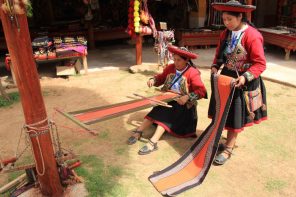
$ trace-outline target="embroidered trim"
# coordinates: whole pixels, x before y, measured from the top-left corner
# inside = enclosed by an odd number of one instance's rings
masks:
[[[192,92],[188,94],[189,98],[190,103],[191,102],[199,99],[199,95],[196,94]]]
[[[243,63],[242,69],[245,70],[249,69],[252,65],[251,63],[245,63],[244,65]]]
[[[248,65],[244,65],[244,61],[245,63],[247,59],[246,58],[247,52],[245,48],[242,45],[241,41],[243,37],[244,33],[245,32],[242,32],[237,43],[237,44],[231,53],[227,53],[228,49],[226,48],[224,52],[227,60],[226,61],[226,67],[230,70],[236,70],[236,68],[239,72],[243,72],[247,70],[248,69],[244,69],[245,66],[247,67]],[[228,39],[230,39],[229,37]]]
[[[249,83],[251,81],[255,78],[254,76],[251,72],[248,71],[243,74],[243,75]]]

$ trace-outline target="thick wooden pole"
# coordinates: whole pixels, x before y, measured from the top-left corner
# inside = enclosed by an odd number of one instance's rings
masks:
[[[95,43],[94,32],[94,28],[92,22],[93,21],[88,21],[87,23],[88,29],[87,34],[88,32],[87,36],[88,34],[88,45],[89,49],[95,49]]]
[[[40,129],[36,131],[35,136],[30,136],[32,144],[35,160],[36,158],[36,167],[39,172],[38,178],[42,194],[49,196],[62,196],[63,192],[57,168],[57,164],[54,155],[50,134],[46,128],[42,130],[41,127],[45,127],[49,124],[45,120],[47,119],[47,115],[41,91],[41,89],[35,61],[34,60],[28,26],[27,18],[25,14],[17,15],[17,19],[19,24],[19,31],[16,25],[15,20],[11,21],[8,15],[4,13],[1,6],[5,0],[0,0],[0,15],[7,45],[13,66],[13,72],[14,72],[21,99],[26,124],[30,125],[42,122],[41,124],[34,126]]]
[[[248,14],[247,12],[247,18],[250,23],[251,21],[251,15],[252,15],[250,11]],[[253,0],[247,0],[247,5],[252,5],[253,4]]]
[[[136,35],[136,65],[141,65],[142,63],[142,39],[143,39],[141,35]]]

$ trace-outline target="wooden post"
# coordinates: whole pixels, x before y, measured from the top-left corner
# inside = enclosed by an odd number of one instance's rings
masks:
[[[138,35],[136,35],[136,65],[141,65],[142,63],[142,38],[143,40],[142,36]]]
[[[87,23],[88,31],[87,29],[88,41],[88,45],[89,49],[95,49],[95,40],[94,33],[94,29],[92,21],[88,21]]]
[[[250,23],[251,21],[251,17],[252,15],[250,11],[248,14],[247,12],[247,19]],[[247,5],[252,5],[253,4],[253,0],[247,0]]]
[[[41,88],[37,71],[36,64],[33,58],[33,54],[28,26],[27,18],[25,14],[20,15],[18,14],[14,16],[18,17],[11,20],[8,14],[5,14],[1,7],[4,1],[5,0],[0,0],[0,15],[7,46],[8,48],[13,66],[13,70],[20,95],[26,125],[36,124],[36,132],[31,133],[30,139],[32,144],[33,151],[36,162],[36,168],[39,172],[38,179],[40,184],[41,194],[49,196],[62,196],[63,192],[57,168],[57,164],[55,158],[50,134],[47,128],[41,128],[48,126],[47,119],[47,115],[43,99],[41,92]],[[17,27],[16,18],[20,27]]]

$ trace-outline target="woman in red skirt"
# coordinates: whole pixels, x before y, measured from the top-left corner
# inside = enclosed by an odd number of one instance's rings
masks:
[[[237,1],[233,0],[226,3],[211,3],[215,10],[222,11],[223,24],[227,27],[221,34],[219,43],[211,70],[211,74],[216,74],[222,65],[224,65],[221,71],[221,74],[236,78],[235,85],[236,89],[232,101],[225,127],[228,130],[226,144],[219,147],[222,152],[215,157],[214,164],[223,165],[230,157],[238,135],[245,127],[260,123],[262,121],[267,119],[266,98],[266,93],[265,86],[260,76],[262,72],[266,69],[266,61],[263,48],[263,40],[262,36],[245,18],[245,14],[254,10],[256,6],[248,5],[243,5]],[[209,109],[209,117],[213,117],[215,113],[215,102],[214,98],[211,98]]]
[[[200,72],[193,64],[191,60],[197,58],[196,54],[190,52],[184,47],[179,48],[174,46],[169,46],[168,49],[173,55],[174,59],[174,63],[167,66],[162,73],[149,79],[147,83],[148,87],[163,85],[162,89],[165,91],[173,91],[179,93],[181,96],[177,99],[168,103],[173,108],[169,108],[161,106],[154,107],[151,112],[147,114],[143,122],[128,140],[128,144],[134,144],[140,139],[144,130],[153,124],[157,124],[156,130],[154,134],[145,146],[140,149],[138,153],[142,155],[148,154],[158,149],[157,142],[164,133],[166,131],[174,136],[182,138],[189,137],[196,137],[197,115],[196,108],[197,100],[203,98],[207,97],[206,89],[200,77]]]

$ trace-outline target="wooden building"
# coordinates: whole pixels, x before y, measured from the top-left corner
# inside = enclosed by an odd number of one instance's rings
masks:
[[[62,36],[83,35],[87,37],[90,49],[95,46],[95,42],[108,40],[121,39],[128,39],[129,35],[125,32],[127,25],[128,18],[127,17],[129,0],[92,0],[88,6],[84,2],[88,0],[31,0],[33,9],[33,17],[29,19],[31,38],[37,37],[41,35],[56,36]],[[166,22],[169,29],[175,29],[178,41],[184,45],[190,46],[182,38],[182,31],[188,34],[198,32],[202,29],[211,30],[223,29],[223,23],[219,14],[213,11],[209,4],[213,2],[225,2],[229,0],[148,0],[148,7],[151,14],[155,20],[157,26],[161,21]],[[250,3],[257,6],[257,10],[252,13],[252,20],[257,27],[272,27],[280,25],[284,26],[295,27],[296,4],[294,0],[240,0],[241,2]],[[210,40],[215,39],[210,43],[216,43],[217,36],[220,32],[207,32]],[[3,34],[0,28],[0,49],[5,49]],[[199,43],[202,45],[207,43]]]

